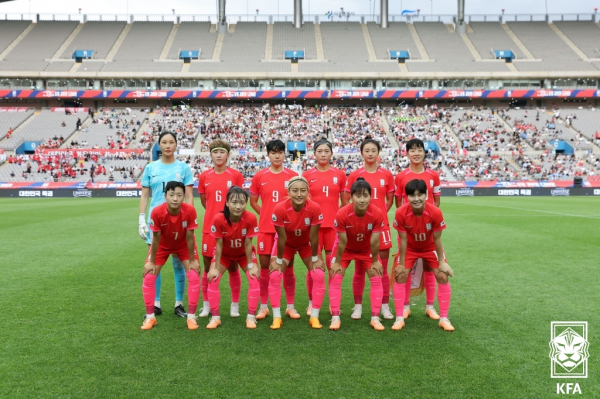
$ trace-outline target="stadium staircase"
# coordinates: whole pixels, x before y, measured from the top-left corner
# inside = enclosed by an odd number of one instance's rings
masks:
[[[466,46],[468,48],[472,55],[475,61],[482,61],[482,58],[480,54],[471,41],[467,34],[460,34],[460,35]],[[468,24],[467,27],[471,27]],[[472,27],[471,30],[472,32]]]
[[[24,127],[28,124],[34,119],[36,115],[40,114],[40,111],[34,111],[28,118],[23,121],[18,125],[13,126],[13,134],[19,133],[19,129]],[[5,136],[0,139],[0,143],[8,139]],[[7,132],[2,132],[5,133]]]
[[[213,52],[212,59],[214,61],[220,61],[220,57],[224,39],[225,35],[223,34],[219,34],[218,33],[217,38]]]
[[[584,61],[590,61],[589,57],[586,56],[583,51],[572,42],[555,24],[551,23],[547,24],[566,44]]]
[[[324,50],[321,28],[320,24],[315,24],[314,26],[315,34],[316,48],[317,56],[317,60],[321,61],[325,61]]]
[[[507,132],[514,133],[514,130],[512,126],[503,118],[498,114],[496,112],[494,115],[496,119],[502,123],[505,127],[507,131]],[[523,144],[524,150],[529,151],[535,151],[534,149],[526,140],[522,140],[521,143]]]
[[[509,24],[502,24],[503,29],[504,29],[509,36],[521,51],[525,58],[532,61],[536,59],[535,58],[529,50],[517,36],[508,25]]]
[[[0,60],[2,60],[19,44],[36,25],[35,23],[30,23],[27,27],[18,37],[1,53],[0,54]]]
[[[418,33],[413,24],[407,24],[408,28],[419,51],[422,60],[425,61],[430,61],[430,60],[429,56],[421,39]]]
[[[388,120],[387,117],[384,112],[381,112],[381,116],[380,118],[382,126],[383,127],[390,142],[394,148],[400,148],[400,144],[397,139],[391,132],[390,125]]]
[[[115,42],[111,49],[108,53],[106,57],[106,61],[112,61],[115,55],[116,55],[128,34],[133,24],[127,24]]]
[[[463,147],[463,143],[459,138],[452,127],[447,123],[444,123],[443,126],[452,136],[455,141],[458,145],[458,148],[462,149]]]
[[[67,38],[57,51],[55,53],[52,58],[52,60],[63,60],[65,59],[61,59],[61,55],[66,51],[73,41],[77,35],[78,35],[85,25],[86,24],[80,23],[72,32]],[[67,60],[71,62],[71,59]]]
[[[179,24],[173,24],[173,26],[166,41],[162,51],[159,57],[159,60],[166,60],[168,56],[170,50],[174,41],[180,26]]]
[[[273,24],[267,24],[266,43],[265,51],[264,60],[268,61],[272,60],[273,44]]]
[[[362,29],[362,33],[363,33],[366,45],[369,56],[369,61],[377,61],[377,55],[375,51],[370,33],[367,24],[361,24]]]
[[[88,116],[84,121],[83,119],[80,130],[75,130],[75,132],[67,139],[63,142],[59,148],[67,148],[69,145],[71,141],[75,140],[92,121],[92,120],[93,119]]]

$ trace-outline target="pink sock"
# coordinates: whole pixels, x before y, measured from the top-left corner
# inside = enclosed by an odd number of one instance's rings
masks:
[[[269,279],[270,281],[269,268],[265,269],[261,268],[260,273],[260,301],[261,305],[267,305],[269,300]]]
[[[445,284],[438,284],[438,296],[437,294],[439,308],[440,312],[440,317],[447,318],[450,304],[451,296],[451,288],[449,282]]]
[[[313,284],[313,279],[310,271],[307,271],[306,278],[306,283],[308,295],[308,298],[311,302],[313,298],[313,296],[312,298]]]
[[[382,303],[384,304],[388,304],[389,302],[390,290],[390,280],[388,272],[388,264],[389,258],[381,258],[381,263],[383,267],[383,277],[382,275],[383,292]]]
[[[352,281],[353,288],[354,300],[355,304],[362,304],[362,298],[365,286],[365,269],[355,263],[355,272],[353,278],[353,283]]]
[[[407,280],[405,284],[405,298],[404,305],[406,306],[410,305],[411,284],[411,280],[412,274],[409,272]]]
[[[280,308],[281,304],[281,282],[283,275],[281,272],[276,271],[270,274],[269,283],[269,296],[271,303],[272,308]]]
[[[295,295],[296,279],[293,267],[288,266],[285,271],[283,275],[283,281],[284,287],[286,294],[286,301],[287,305],[294,305]]]
[[[200,291],[200,279],[196,271],[192,270],[186,272],[188,282],[188,314],[195,314],[197,307],[199,299]]]
[[[250,276],[248,272],[246,272],[248,279],[249,286],[248,293],[248,314],[253,315],[255,314],[258,306],[258,302],[260,294],[260,285],[258,280]]]
[[[154,314],[154,303],[156,292],[155,284],[156,282],[157,276],[152,274],[146,274],[143,279],[142,292],[147,314]]]
[[[314,282],[313,295],[314,300],[313,301],[312,308],[316,309],[320,309],[325,295],[325,274],[323,270],[319,269],[315,269],[314,271],[310,272],[312,274],[312,278]]]
[[[341,286],[343,279],[342,275],[336,274],[330,281],[329,291],[331,310],[333,316],[339,316],[340,314],[341,298],[342,294],[341,290]]]
[[[395,309],[397,317],[403,317],[403,301],[404,303],[406,284],[400,284],[394,281],[393,289],[393,293]]]
[[[203,271],[201,281],[201,285],[203,301],[208,301],[208,284],[207,273]]]
[[[372,313],[372,317],[379,317],[380,312],[381,308],[383,294],[383,290],[382,277],[376,276],[370,278],[371,285],[370,294],[371,305]]]
[[[221,278],[220,274],[218,278],[209,283],[208,288],[208,298],[212,316],[219,316],[220,298],[220,291],[219,286]]]
[[[241,287],[241,275],[238,268],[234,271],[229,271],[229,283],[231,291],[232,298],[232,302],[237,303],[239,303]]]
[[[426,305],[433,305],[436,292],[436,280],[435,276],[433,272],[424,272],[424,285],[426,293]]]

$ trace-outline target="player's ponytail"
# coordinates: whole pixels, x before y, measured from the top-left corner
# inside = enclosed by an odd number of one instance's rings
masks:
[[[237,186],[232,186],[229,190],[227,194],[225,203],[224,208],[222,212],[228,224],[228,225],[232,225],[230,217],[230,211],[228,205],[227,207],[227,202],[234,196],[241,198],[246,202],[248,201],[248,193],[244,189]]]
[[[360,177],[352,184],[351,189],[351,196],[355,194],[356,193],[361,193],[368,192],[369,196],[373,195],[372,194],[372,190],[370,185],[364,178]]]

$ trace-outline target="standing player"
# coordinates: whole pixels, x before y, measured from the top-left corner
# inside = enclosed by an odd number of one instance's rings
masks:
[[[260,320],[269,315],[268,303],[269,295],[269,270],[271,254],[275,241],[275,229],[271,220],[271,216],[276,205],[285,200],[289,179],[299,174],[289,169],[283,167],[283,163],[285,159],[285,144],[280,140],[272,140],[267,143],[266,149],[271,165],[260,171],[253,177],[250,189],[250,204],[257,214],[262,215],[259,219],[258,251],[261,270],[260,285],[260,298],[261,306],[256,318]],[[292,264],[284,273],[284,286],[288,304],[293,304],[295,295],[295,277]],[[289,313],[292,318],[301,318],[298,313],[293,307]],[[257,204],[260,197],[261,205]]]
[[[382,277],[383,289],[383,296],[381,310],[384,319],[393,319],[394,317],[389,308],[390,281],[387,269],[390,249],[392,247],[391,236],[387,213],[393,205],[394,185],[394,179],[391,172],[378,166],[378,160],[381,149],[380,143],[368,136],[361,144],[360,150],[364,161],[364,166],[350,174],[347,181],[342,201],[344,206],[348,204],[351,196],[350,192],[353,184],[359,177],[363,177],[371,186],[372,194],[372,203],[384,213],[386,225],[381,234],[379,253],[384,272]],[[355,305],[351,318],[360,320],[362,313],[362,297],[365,285],[365,270],[361,268],[356,268],[353,280],[353,286]]]
[[[207,276],[215,250],[215,239],[211,234],[211,226],[216,215],[223,210],[225,203],[224,199],[229,189],[234,186],[243,187],[244,177],[240,172],[227,166],[228,157],[231,149],[228,142],[217,138],[209,146],[210,154],[214,167],[203,172],[199,177],[198,188],[202,204],[206,210],[204,216],[202,234],[202,251],[204,267],[202,278],[203,307],[198,317],[207,317],[210,310],[208,294],[208,283]],[[232,298],[230,313],[230,317],[239,317],[239,301],[241,286],[241,276],[238,268],[235,264],[229,269],[229,281]]]
[[[424,167],[425,150],[423,141],[419,139],[410,139],[406,144],[407,155],[410,162],[410,167],[399,173],[395,178],[395,184],[396,188],[395,197],[396,207],[399,208],[408,202],[405,192],[405,187],[408,182],[414,179],[421,179],[427,183],[427,193],[426,200],[429,204],[434,205],[439,208],[441,196],[441,187],[439,174],[432,170]],[[437,320],[441,317],[435,312],[434,301],[436,289],[436,279],[434,274],[424,263],[424,271],[423,278],[426,294],[426,315],[432,319]],[[403,315],[405,319],[409,317],[410,313],[410,287],[407,287]]]
[[[277,233],[276,248],[274,248],[272,261],[270,266],[269,293],[273,310],[273,322],[270,329],[281,329],[282,321],[280,309],[282,273],[286,272],[294,256],[297,252],[313,277],[313,303],[309,323],[313,329],[323,328],[319,321],[319,313],[325,294],[325,266],[318,256],[319,236],[319,229],[323,216],[320,206],[312,200],[308,200],[309,192],[309,186],[307,180],[303,177],[297,176],[290,179],[288,189],[289,198],[275,207],[272,216],[272,221]],[[286,312],[289,317],[296,318],[293,302],[288,302]]]
[[[334,224],[338,235],[333,262],[330,269],[330,299],[332,315],[330,330],[338,330],[341,324],[340,320],[341,286],[345,271],[350,262],[354,261],[356,270],[366,270],[371,282],[370,298],[371,302],[371,326],[376,330],[380,331],[385,330],[379,318],[383,294],[383,267],[378,260],[380,244],[380,234],[385,228],[387,221],[385,215],[378,207],[371,203],[371,186],[360,176],[351,187],[350,193],[353,203],[343,207],[337,212]]]
[[[427,184],[423,180],[415,179],[408,182],[405,186],[405,193],[408,201],[395,212],[394,228],[398,230],[400,252],[394,263],[396,279],[393,290],[397,317],[392,329],[399,330],[405,326],[402,303],[404,302],[406,286],[410,287],[410,271],[417,259],[423,259],[435,275],[438,285],[438,300],[440,311],[439,326],[446,331],[453,331],[454,329],[448,318],[448,313],[451,296],[451,289],[448,278],[454,274],[443,258],[442,232],[446,227],[441,210],[427,202]]]
[[[141,330],[149,330],[156,324],[154,299],[156,294],[156,281],[162,267],[170,255],[176,255],[184,267],[189,281],[188,294],[188,306],[187,323],[188,329],[194,330],[198,328],[195,314],[200,292],[199,267],[194,234],[194,230],[198,228],[196,211],[193,206],[183,203],[186,188],[182,182],[171,181],[166,184],[164,197],[166,201],[153,209],[150,219],[150,228],[152,232],[152,241],[146,263],[144,267],[142,292],[146,309],[146,317],[142,326]]]
[[[342,171],[331,166],[330,162],[332,155],[332,145],[327,139],[323,138],[314,143],[314,151],[317,162],[317,166],[302,175],[309,181],[310,187],[309,191],[311,200],[316,202],[322,207],[324,218],[319,231],[319,257],[325,249],[325,264],[329,270],[331,263],[333,246],[337,235],[332,223],[339,208],[340,198],[346,183],[346,176]],[[309,271],[306,278],[309,301],[309,305],[307,311],[307,316],[311,316],[313,280]]]
[[[153,239],[148,230],[145,214],[149,196],[152,196],[148,213],[149,216],[155,207],[164,203],[165,199],[164,195],[166,184],[171,181],[183,182],[185,189],[185,203],[193,206],[193,179],[190,167],[185,163],[175,159],[177,144],[176,134],[164,130],[159,136],[158,143],[162,154],[160,160],[150,163],[145,167],[142,177],[142,192],[139,209],[139,233],[141,238],[146,240],[150,248]],[[182,304],[185,288],[185,269],[181,261],[174,255],[172,261],[174,272],[176,295],[175,307],[174,312],[177,316],[186,317],[186,313]],[[161,274],[157,275],[156,282],[156,293],[154,313],[159,316],[162,312],[160,301]]]
[[[222,274],[233,267],[241,267],[247,275],[249,284],[248,299],[248,310],[246,322],[246,327],[250,329],[256,329],[256,320],[255,315],[257,308],[259,296],[259,274],[254,248],[252,244],[252,238],[258,235],[257,217],[245,209],[248,199],[248,194],[243,188],[235,186],[226,193],[226,203],[223,210],[214,217],[211,228],[211,233],[216,241],[215,254],[208,275],[208,295],[212,317],[206,328],[215,330],[221,323],[219,312],[220,296],[219,285]]]

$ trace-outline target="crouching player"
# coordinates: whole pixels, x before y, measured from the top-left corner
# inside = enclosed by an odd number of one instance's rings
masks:
[[[193,206],[183,203],[185,196],[185,187],[183,183],[175,181],[171,181],[166,184],[165,195],[166,202],[156,207],[152,211],[150,219],[150,229],[153,233],[152,242],[146,263],[143,270],[143,282],[142,291],[147,314],[141,329],[149,330],[157,323],[154,311],[154,302],[156,291],[155,282],[163,266],[170,255],[177,255],[185,269],[188,280],[188,304],[187,325],[189,329],[194,330],[198,328],[195,314],[200,292],[200,272],[194,234],[194,230],[198,228],[196,211]]]
[[[276,246],[273,253],[276,257],[271,259],[269,282],[269,294],[273,311],[273,322],[270,329],[281,329],[282,321],[280,308],[281,296],[281,279],[294,256],[297,252],[311,274],[313,285],[312,295],[313,301],[309,323],[313,329],[323,328],[319,321],[319,313],[325,294],[325,266],[318,256],[319,234],[319,229],[323,219],[323,215],[320,207],[316,202],[309,200],[309,186],[306,179],[296,175],[289,180],[288,191],[289,198],[275,206],[273,210],[272,221],[277,233]],[[293,304],[287,303],[286,314],[292,318],[299,318],[298,313],[294,311]]]
[[[252,213],[245,210],[248,199],[248,195],[245,190],[234,185],[227,193],[224,210],[215,216],[211,228],[211,234],[216,241],[215,255],[210,265],[210,269],[207,276],[208,280],[208,297],[212,317],[206,329],[216,329],[221,323],[219,314],[220,296],[219,284],[223,273],[230,268],[238,266],[245,272],[249,282],[248,301],[248,310],[246,322],[246,327],[250,329],[256,329],[256,321],[255,314],[257,309],[260,292],[259,278],[260,274],[257,264],[255,251],[252,242],[253,237],[258,235],[257,217]]]
[[[366,270],[371,282],[370,298],[371,302],[371,326],[377,331],[385,330],[379,318],[382,302],[383,292],[382,276],[384,272],[383,267],[378,258],[381,232],[386,228],[386,217],[376,205],[371,204],[371,187],[365,179],[359,178],[351,185],[350,194],[353,202],[343,207],[337,212],[334,222],[334,227],[337,231],[338,238],[333,250],[334,256],[330,270],[330,279],[329,292],[332,315],[330,330],[338,330],[340,326],[341,285],[346,270],[350,262],[355,261],[355,270]]]
[[[427,186],[424,180],[415,179],[408,182],[405,186],[405,191],[408,201],[395,212],[394,228],[399,232],[399,244],[400,252],[395,261],[395,281],[393,291],[397,318],[391,329],[400,331],[404,326],[403,308],[406,289],[410,289],[410,270],[418,259],[423,258],[426,269],[431,269],[435,275],[438,286],[438,300],[440,312],[439,326],[446,331],[453,331],[454,329],[448,318],[448,313],[451,295],[451,290],[448,277],[453,276],[453,272],[444,259],[443,247],[441,238],[442,232],[446,227],[441,210],[434,205],[427,202]]]

